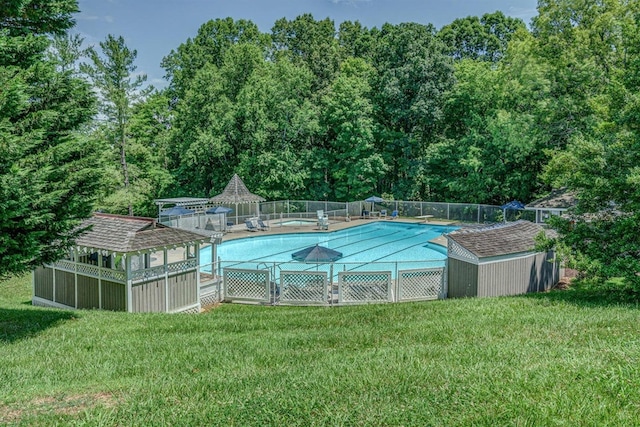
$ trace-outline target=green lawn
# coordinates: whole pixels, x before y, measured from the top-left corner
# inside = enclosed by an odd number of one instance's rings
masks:
[[[30,306],[30,276],[0,283],[0,423],[30,425],[146,425],[329,426],[520,425],[617,425],[624,426],[640,424],[640,312],[637,305],[606,303],[575,290],[509,298],[475,299],[333,308],[308,308],[225,305],[201,315],[128,314],[91,311],[65,311]]]

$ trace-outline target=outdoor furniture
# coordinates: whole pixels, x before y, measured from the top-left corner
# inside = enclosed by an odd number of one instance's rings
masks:
[[[398,212],[397,210],[393,210],[389,218],[391,220],[396,219],[398,216]]]
[[[318,222],[317,220],[317,225],[319,229],[327,230],[328,228],[329,220],[327,215],[324,215],[324,211],[322,210],[317,210],[317,216]]]
[[[387,217],[387,213],[386,209],[384,209],[380,211],[379,215],[381,218],[385,218]]]
[[[269,226],[268,225],[264,223],[262,219],[258,218],[257,220],[258,228],[263,231],[269,230]]]
[[[255,226],[251,220],[247,219],[246,221],[245,219],[245,224],[248,231],[253,231],[251,232],[259,231],[258,227],[256,225]]]
[[[329,220],[327,216],[325,216],[318,220],[318,228],[321,230],[328,230],[329,226]]]
[[[361,215],[363,219],[369,219],[370,217],[370,211],[367,210],[363,210]]]

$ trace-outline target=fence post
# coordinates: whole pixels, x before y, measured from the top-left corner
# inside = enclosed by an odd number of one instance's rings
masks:
[[[333,262],[329,267],[329,275],[328,280],[329,278],[329,284],[328,289],[329,287],[329,306],[333,305]]]
[[[390,302],[398,302],[399,300],[400,280],[398,267],[398,263],[396,260],[395,265],[395,275],[396,279],[394,289],[393,287],[392,301]]]

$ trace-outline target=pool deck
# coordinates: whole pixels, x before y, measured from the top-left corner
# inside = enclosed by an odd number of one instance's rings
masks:
[[[244,224],[234,225],[230,231],[223,235],[222,242],[241,238],[254,237],[264,235],[284,234],[305,232],[316,233],[326,233],[349,228],[377,221],[384,222],[388,221],[417,224],[425,224],[425,218],[400,217],[392,220],[375,218],[369,219],[353,219],[349,221],[330,220],[329,226],[329,230],[321,230],[316,225],[310,226],[286,226],[272,225],[272,221],[265,221],[265,224],[270,226],[269,230],[263,231],[249,231]],[[442,220],[430,218],[429,225],[448,225],[455,224],[455,221]],[[443,236],[436,237],[429,242],[445,247],[447,246],[447,239]],[[290,219],[295,221],[295,218]]]

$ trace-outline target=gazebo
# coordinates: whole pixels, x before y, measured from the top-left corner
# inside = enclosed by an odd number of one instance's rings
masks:
[[[183,230],[162,225],[152,218],[124,216],[96,213],[80,225],[87,230],[77,238],[75,246],[70,248],[64,259],[36,268],[33,273],[33,305],[62,308],[93,309],[134,312],[198,312],[201,306],[200,287],[214,276],[200,269],[200,247],[211,241],[210,237]],[[215,255],[215,247],[212,247],[212,259]]]
[[[259,203],[265,201],[265,199],[258,195],[251,193],[238,175],[234,174],[222,193],[219,194],[209,199],[210,203],[220,204],[235,205],[235,223],[238,224],[238,204],[256,203],[256,215],[259,216]]]

